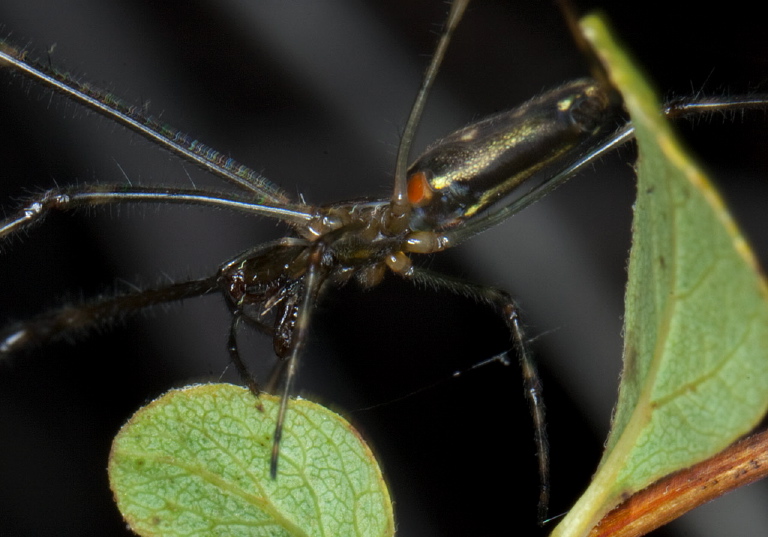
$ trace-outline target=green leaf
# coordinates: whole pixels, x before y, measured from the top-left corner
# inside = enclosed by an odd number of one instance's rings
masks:
[[[623,51],[618,47],[601,18],[592,16],[582,20],[582,28],[608,70],[612,83],[620,90],[636,129],[638,148],[638,195],[635,209],[626,298],[624,364],[619,400],[603,459],[589,488],[552,535],[584,535],[611,508],[628,496],[664,476],[712,456],[754,427],[765,413],[768,402],[768,291],[753,255],[709,180],[688,156],[665,119],[656,96]]]
[[[257,409],[257,401],[247,389],[226,384],[194,386],[169,392],[138,411],[120,431],[114,441],[109,464],[110,483],[119,508],[132,530],[143,536],[219,535],[234,536],[383,536],[395,534],[392,507],[387,488],[371,451],[351,425],[329,410],[306,400],[292,400],[287,415],[281,448],[277,480],[269,478],[270,455],[279,400],[275,397],[262,395],[263,412]]]

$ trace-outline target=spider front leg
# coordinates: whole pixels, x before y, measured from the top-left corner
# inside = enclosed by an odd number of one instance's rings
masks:
[[[501,316],[509,331],[515,352],[518,357],[521,368],[524,386],[525,396],[529,404],[534,426],[540,484],[540,492],[537,517],[540,526],[546,521],[550,493],[549,476],[549,449],[546,431],[545,405],[542,396],[542,385],[528,341],[521,321],[517,303],[507,292],[488,286],[482,286],[415,267],[406,277],[416,284],[466,297],[489,306]]]
[[[162,304],[214,293],[220,291],[216,276],[116,295],[105,295],[82,303],[66,305],[49,311],[27,320],[14,323],[0,330],[0,358],[63,338],[71,338],[86,332],[91,329],[109,324],[145,309]]]
[[[289,397],[292,393],[297,371],[299,357],[307,340],[308,332],[312,309],[325,281],[327,274],[324,264],[324,256],[327,246],[323,241],[319,241],[310,248],[306,260],[306,271],[299,282],[294,282],[295,291],[291,291],[291,297],[296,301],[289,303],[289,316],[286,320],[289,324],[290,337],[289,350],[286,361],[284,380],[274,437],[270,468],[270,475],[272,479],[276,479],[280,447]]]
[[[49,214],[56,211],[69,211],[112,204],[137,203],[180,204],[212,207],[232,210],[245,214],[268,216],[288,222],[303,223],[310,217],[308,213],[290,208],[264,205],[254,202],[254,195],[226,193],[222,193],[200,189],[187,189],[171,187],[136,187],[129,185],[83,185],[50,189],[31,199],[13,216],[0,220],[0,241],[20,231],[26,231],[42,221]]]

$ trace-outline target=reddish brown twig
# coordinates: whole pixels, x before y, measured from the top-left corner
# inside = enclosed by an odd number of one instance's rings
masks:
[[[693,509],[726,493],[760,479],[768,475],[768,430],[742,440],[715,456],[691,467],[666,477],[634,495],[605,516],[591,532],[589,537],[636,537],[644,535]]]

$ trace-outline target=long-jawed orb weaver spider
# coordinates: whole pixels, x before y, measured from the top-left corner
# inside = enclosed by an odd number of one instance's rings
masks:
[[[360,117],[360,111],[353,108],[352,97],[360,98],[367,93],[372,96],[375,88],[356,88],[356,84],[336,75],[331,76],[339,86],[321,85],[317,93],[303,93],[309,84],[304,79],[293,80],[298,89],[288,91],[280,78],[280,71],[292,69],[289,61],[293,54],[272,52],[258,52],[267,40],[269,32],[280,33],[274,20],[255,30],[253,28],[216,30],[209,12],[201,9],[201,13],[189,13],[182,9],[175,10],[169,5],[161,9],[168,10],[171,19],[167,23],[154,22],[159,14],[153,8],[125,8],[128,11],[118,13],[119,26],[131,26],[133,20],[151,21],[151,35],[160,35],[171,30],[180,32],[183,37],[165,42],[160,51],[153,52],[148,59],[136,62],[131,68],[125,68],[114,57],[120,57],[119,45],[114,47],[114,55],[107,60],[113,62],[117,68],[115,73],[92,73],[93,66],[84,59],[84,55],[64,53],[64,41],[52,30],[40,36],[9,19],[4,20],[8,30],[13,29],[22,39],[30,38],[39,47],[58,40],[58,49],[54,49],[51,54],[53,64],[60,67],[62,59],[77,58],[78,64],[67,64],[64,66],[77,72],[83,72],[85,77],[96,81],[98,86],[100,81],[107,80],[119,93],[130,100],[140,102],[150,96],[153,103],[149,109],[154,113],[164,111],[164,118],[170,123],[190,132],[203,132],[209,125],[214,125],[215,132],[228,112],[245,120],[239,126],[240,131],[229,126],[230,133],[238,140],[217,141],[216,133],[203,137],[215,147],[229,148],[232,154],[241,158],[248,155],[258,170],[263,170],[272,179],[284,186],[297,184],[296,188],[306,195],[308,200],[326,202],[371,193],[372,190],[386,195],[394,149],[390,149],[396,143],[398,129],[402,126],[414,88],[406,90],[401,104],[394,106],[394,112],[384,112],[384,97],[381,94],[393,93],[390,84],[394,85],[394,75],[408,79],[408,84],[416,84],[422,68],[413,59],[430,50],[434,35],[424,29],[442,18],[442,5],[432,6],[433,11],[421,19],[416,15],[407,23],[418,31],[417,37],[403,38],[397,33],[395,41],[412,43],[417,52],[403,54],[412,65],[397,65],[391,73],[367,57],[361,47],[354,44],[339,49],[330,56],[336,63],[354,63],[355,55],[360,54],[362,62],[370,62],[377,66],[375,74],[369,76],[382,92],[372,99],[377,109],[374,119]],[[446,121],[443,111],[428,114],[425,125],[434,129],[423,134],[424,141],[434,140],[452,129],[490,112],[509,108],[511,104],[523,101],[544,87],[553,87],[564,81],[585,74],[578,61],[578,54],[571,50],[571,56],[564,59],[562,70],[554,68],[554,55],[547,56],[545,60],[533,59],[530,65],[520,66],[516,64],[525,56],[533,57],[533,53],[521,48],[529,41],[533,49],[540,49],[548,46],[572,50],[572,46],[558,13],[547,6],[548,14],[545,11],[530,12],[531,6],[525,6],[526,8],[494,5],[489,13],[474,15],[480,19],[470,23],[468,18],[461,32],[467,32],[463,42],[458,35],[451,51],[470,63],[458,68],[455,64],[444,67],[441,77],[448,79],[449,95],[432,98],[431,106],[439,107],[440,101],[447,98],[444,108],[452,110],[456,118],[451,125],[436,126],[440,121]],[[97,358],[84,358],[92,352],[98,352],[88,343],[74,347],[69,359],[61,354],[71,350],[57,344],[55,358],[39,365],[29,383],[22,385],[29,390],[34,378],[39,386],[38,398],[41,394],[49,399],[40,403],[40,407],[28,402],[23,408],[32,413],[34,408],[41,408],[47,416],[59,416],[58,421],[65,421],[67,414],[57,414],[56,403],[50,402],[52,397],[62,391],[73,391],[68,383],[63,382],[62,375],[68,374],[73,367],[82,375],[92,374],[99,386],[90,385],[87,392],[89,398],[96,397],[103,391],[102,405],[118,405],[121,418],[116,418],[108,428],[113,432],[124,417],[135,407],[136,397],[138,400],[161,391],[180,378],[200,377],[212,371],[216,374],[220,369],[218,356],[222,356],[222,341],[226,337],[226,319],[214,331],[211,344],[202,344],[196,339],[202,330],[201,326],[216,324],[211,318],[217,313],[211,312],[212,302],[207,298],[200,307],[202,320],[197,325],[189,318],[182,318],[183,331],[176,332],[165,324],[170,321],[163,315],[154,315],[146,324],[154,325],[161,335],[157,337],[159,351],[148,351],[150,336],[134,336],[139,339],[141,347],[124,358],[118,354],[126,346],[126,341],[108,339]],[[164,209],[156,215],[154,210],[142,211],[122,208],[121,213],[138,214],[138,218],[131,217],[127,225],[120,219],[98,219],[98,233],[92,233],[109,242],[108,246],[116,251],[106,264],[123,267],[119,277],[135,282],[135,273],[145,274],[149,278],[161,271],[169,271],[172,275],[178,275],[179,265],[192,275],[206,274],[211,268],[232,255],[233,252],[266,239],[266,237],[255,238],[257,232],[243,227],[247,225],[242,219],[232,218],[223,212],[216,211],[201,228],[195,228],[194,240],[188,234],[191,224],[185,219],[203,212],[195,210],[176,210],[172,208],[167,212]],[[26,255],[30,263],[17,271],[6,263],[3,270],[11,272],[8,276],[2,276],[13,282],[13,289],[19,289],[25,304],[15,303],[9,317],[20,318],[39,312],[42,304],[53,305],[60,302],[61,289],[83,289],[83,295],[92,295],[107,288],[112,280],[98,269],[99,262],[84,241],[83,235],[88,233],[82,229],[68,230],[64,226],[69,225],[70,217],[56,218],[55,223],[50,222],[34,231],[34,236],[23,242],[13,244],[11,255],[5,255],[4,260],[11,258],[14,264]],[[402,493],[395,493],[399,501],[400,528],[404,529],[405,520],[409,520],[409,512],[426,511],[418,507],[423,500],[417,496],[441,494],[435,497],[457,503],[452,508],[450,503],[440,504],[442,507],[429,519],[429,524],[436,528],[435,534],[463,533],[483,533],[484,530],[477,530],[477,518],[469,513],[481,511],[484,517],[490,512],[502,512],[504,523],[509,525],[508,498],[501,498],[482,482],[486,470],[478,463],[483,454],[477,452],[477,430],[481,430],[488,441],[487,435],[494,434],[491,426],[480,421],[491,415],[490,421],[501,422],[503,428],[508,429],[515,421],[505,414],[502,417],[490,410],[494,406],[486,400],[472,407],[458,399],[455,393],[444,403],[437,403],[435,397],[429,397],[429,411],[415,420],[421,424],[420,428],[433,435],[442,428],[434,422],[438,417],[433,416],[435,408],[460,409],[465,419],[473,421],[469,428],[462,431],[473,430],[456,435],[455,431],[449,437],[458,449],[450,455],[450,462],[442,464],[441,470],[450,474],[445,481],[455,480],[457,474],[464,473],[473,480],[475,488],[479,483],[488,493],[479,501],[476,498],[467,498],[466,489],[459,488],[452,493],[441,491],[440,493],[415,494],[407,497],[408,488],[414,488],[413,481],[404,486]],[[196,184],[203,180],[189,166],[183,166],[160,151],[159,157],[147,156],[147,153],[159,153],[147,150],[146,144],[135,142],[136,137],[113,128],[105,120],[96,119],[97,128],[92,140],[93,145],[107,138],[115,138],[115,143],[123,148],[98,149],[105,154],[95,160],[89,155],[85,164],[74,166],[74,172],[54,171],[54,169],[38,162],[43,157],[36,153],[34,157],[16,158],[23,168],[23,185],[34,185],[34,188],[53,185],[54,182],[68,180],[71,176],[82,182],[88,181],[114,182],[123,180],[121,167],[133,182],[152,181],[165,182],[181,177],[180,184],[189,185],[185,173],[188,170]],[[198,41],[198,33],[190,55],[195,54],[194,67],[205,66],[205,76],[188,86],[197,88],[205,78],[213,89],[211,91],[228,95],[228,100],[233,101],[245,85],[249,91],[264,91],[264,87],[275,86],[267,95],[253,96],[251,93],[237,108],[231,101],[232,108],[224,107],[221,111],[200,110],[205,115],[206,125],[186,124],[175,117],[186,117],[184,114],[196,106],[185,106],[179,102],[187,88],[172,87],[171,96],[166,100],[161,99],[161,92],[141,85],[139,89],[122,91],[123,79],[120,78],[120,70],[128,79],[124,84],[129,87],[131,79],[140,78],[137,71],[143,72],[154,65],[160,66],[159,71],[167,70],[167,64],[163,64],[164,53],[171,57],[164,60],[172,64],[179,48],[186,46],[191,26],[200,33],[205,27],[213,35],[213,41],[227,40],[230,48],[220,55],[214,53],[214,44],[203,44]],[[618,342],[620,328],[619,317],[623,273],[621,271],[626,242],[619,248],[619,264],[616,273],[618,297],[614,314],[605,314],[602,309],[611,309],[599,300],[596,306],[579,301],[576,314],[572,312],[570,318],[547,321],[541,325],[535,317],[531,324],[537,327],[537,333],[548,329],[562,327],[561,332],[575,330],[583,340],[595,332],[607,332],[616,341],[605,362],[594,359],[594,351],[584,351],[572,343],[560,344],[565,347],[573,346],[570,353],[564,353],[566,362],[570,355],[573,365],[587,371],[589,367],[606,368],[606,363],[614,364],[608,379],[602,383],[595,375],[590,375],[593,391],[605,390],[611,399],[615,391],[615,379],[619,368],[617,356],[621,353]],[[399,332],[390,332],[391,336],[380,336],[362,349],[348,323],[351,321],[338,321],[346,330],[341,330],[350,347],[355,349],[355,359],[358,362],[373,362],[379,364],[376,374],[384,374],[385,368],[400,377],[412,376],[413,362],[427,359],[428,349],[438,358],[433,362],[418,367],[436,367],[442,360],[448,359],[447,353],[434,348],[440,343],[438,339],[447,339],[451,335],[438,332],[439,335],[432,336],[435,332],[420,324],[418,333],[428,344],[411,353],[408,365],[399,365],[393,355],[407,352],[407,347],[417,343]],[[516,271],[518,266],[526,265],[528,253],[520,244],[505,236],[503,240],[493,238],[500,230],[467,243],[466,248],[472,251],[475,259],[459,270],[460,274],[503,266],[506,273]],[[306,34],[303,42],[308,48],[319,48],[319,42],[330,42],[342,33],[374,34],[382,18],[404,25],[400,18],[405,8],[395,4],[370,8],[372,11],[353,21],[339,19],[345,8],[352,15],[362,7],[346,6],[325,14],[331,21],[337,21],[335,27],[321,37]],[[41,120],[47,129],[50,123],[61,121],[69,125],[69,134],[47,133],[53,144],[48,152],[57,157],[60,163],[72,158],[73,152],[83,145],[79,126],[72,127],[68,118],[62,120],[62,116],[70,116],[74,107],[68,104],[56,104],[63,113],[49,113],[45,109],[50,95],[43,92],[43,102],[31,99],[31,103],[23,102],[20,106],[29,106],[33,111],[23,113],[23,123],[33,123],[35,114],[43,117]],[[631,179],[621,181],[612,176],[610,179],[592,180],[593,185],[599,185],[598,195],[591,191],[587,202],[575,202],[572,194],[559,194],[558,197],[566,199],[564,211],[586,213],[591,219],[599,217],[596,212],[606,212],[607,207],[614,204],[605,202],[606,192],[618,184],[625,183],[627,195],[625,200],[615,204],[621,207],[626,223],[620,229],[628,229],[629,206],[631,202]],[[180,360],[194,360],[190,355],[201,354],[205,362],[191,373],[178,374],[167,370],[172,366],[165,365],[165,370],[152,385],[141,384],[139,388],[144,391],[139,396],[134,396],[134,402],[121,393],[124,384],[145,382],[141,361],[157,362],[160,355],[175,355]],[[543,272],[548,264],[535,261],[535,255],[542,245],[552,242],[534,235],[541,227],[520,221],[528,216],[524,213],[515,221],[522,229],[517,232],[537,245],[533,252],[533,272],[546,281],[547,288],[560,284],[556,281],[566,275],[572,276],[579,272],[576,258],[567,255],[567,270],[557,270],[553,278]],[[287,109],[275,109],[287,100],[286,94],[299,98],[301,106],[298,115],[315,119],[332,130],[323,132],[318,143],[304,138],[312,135],[306,124],[290,124],[289,112],[300,107],[292,103]],[[311,345],[312,358],[303,362],[302,384],[305,385],[324,372],[332,378],[336,373],[328,373],[330,366],[325,357],[314,354],[323,352],[314,344]],[[400,436],[400,433],[393,433],[398,440],[408,438],[409,452],[414,452],[418,458],[417,466],[402,472],[425,473],[426,459],[433,457],[435,452],[446,447],[428,450],[413,432]],[[568,316],[566,293],[557,287],[557,294],[560,297],[555,305],[539,302],[535,297],[523,300],[527,312],[530,309],[540,310],[539,317],[547,319],[548,314]],[[493,249],[505,248],[514,253],[514,264],[499,261],[485,262],[471,242],[493,242]],[[311,28],[319,27],[322,17],[305,11],[308,9],[305,5],[302,12],[285,15],[294,32],[309,32]],[[230,56],[234,62],[245,50],[256,56],[265,56],[268,60],[266,66],[255,68],[249,64],[232,67],[214,65],[213,59]],[[504,382],[495,385],[486,383],[482,391],[484,398],[502,390],[509,392],[512,401],[519,399],[517,375],[504,373]],[[361,140],[360,130],[369,127],[372,122],[382,121],[384,133],[375,134],[359,146],[350,141],[345,147],[337,133],[348,128],[353,134],[350,135]],[[502,434],[496,442],[499,447],[498,459],[509,458],[517,463],[510,466],[520,467],[520,461],[525,463],[522,466],[532,466],[526,463],[533,460],[529,440],[520,459],[511,454],[512,447]],[[179,233],[172,239],[174,245],[163,244],[158,251],[149,254],[132,249],[148,247],[147,242],[155,239],[161,228],[163,231],[178,225]],[[56,258],[56,248],[41,245],[45,234],[55,235],[54,242],[58,243],[61,250],[73,250],[79,259],[68,274],[65,263]],[[479,339],[486,339],[485,334],[477,336],[477,329],[466,327],[472,347],[469,352],[473,361],[492,353],[493,350],[484,350]],[[226,91],[226,84],[221,85],[229,68],[237,73],[238,77],[255,72],[255,80],[245,84],[240,80],[241,90]],[[134,150],[144,158],[157,158],[159,162],[130,170],[129,159],[122,154],[125,145],[130,146],[126,151]],[[250,129],[252,122],[264,121],[264,128],[270,131],[262,140],[243,139],[242,129]],[[489,42],[494,33],[505,36],[505,41],[520,36],[520,41],[515,43],[516,50],[505,49],[505,44],[486,44],[489,47],[478,51],[476,48],[483,42]],[[86,38],[93,38],[96,32],[117,33],[117,30],[105,31],[103,26],[92,22],[79,31]],[[39,13],[47,13],[61,27],[63,14],[58,9],[74,9],[67,6],[48,6]],[[335,386],[324,393],[333,394],[334,400],[339,401],[336,395],[355,390],[354,382],[340,382],[341,386]],[[495,81],[482,82],[489,72],[495,77],[503,71],[516,78],[514,82],[502,83]],[[502,57],[505,63],[497,64],[490,71],[480,71],[483,74],[474,74],[488,58]],[[289,140],[291,153],[283,154],[273,148],[282,134]],[[508,285],[517,292],[524,292],[537,286],[527,284],[525,277]],[[37,524],[44,524],[47,521],[39,520],[39,502],[27,499],[24,503],[32,513],[37,513]],[[575,323],[581,320],[573,317],[588,317],[599,324],[591,331]],[[190,242],[195,258],[189,258],[178,249],[179,243]],[[401,303],[395,318],[403,325],[402,318],[412,306],[409,303]],[[388,347],[384,357],[371,358],[369,347]],[[242,343],[245,356],[261,356],[267,352],[251,351],[251,341]],[[480,100],[486,102],[477,108],[466,103],[474,102],[470,96],[474,91],[483,92]],[[704,80],[712,66],[717,64],[715,60],[704,62],[705,70],[692,80]],[[79,436],[79,440],[84,443],[81,430],[73,423],[62,423],[69,427],[69,435]],[[67,499],[57,495],[50,501],[54,508],[62,508],[62,502],[78,496],[72,493]],[[201,236],[204,232],[214,236],[213,244],[200,249]],[[300,69],[304,69],[310,79],[313,72],[310,68],[318,60],[312,55]],[[678,86],[677,93],[690,93],[687,85],[696,74],[686,75],[682,86]],[[413,322],[426,323],[433,310],[425,308]],[[595,285],[571,281],[565,284],[566,292],[568,288],[594,288]],[[13,369],[30,367],[31,357],[13,362]],[[192,303],[166,317],[177,317],[197,307]],[[70,279],[74,272],[84,276],[87,282],[83,284],[73,283]],[[545,23],[540,17],[551,17],[555,30],[542,30]],[[9,184],[8,194],[4,194],[3,200],[11,196],[18,196],[20,189]],[[498,275],[479,278],[506,287]],[[32,278],[29,275],[41,275],[23,292],[19,288]],[[378,291],[378,299],[389,300],[390,286],[385,291]],[[458,300],[462,308],[470,308],[475,315],[481,309]],[[604,233],[605,225],[597,225],[587,234]],[[491,90],[500,90],[501,95],[491,100],[485,92]],[[58,443],[68,437],[68,434],[53,433],[52,437]],[[506,333],[497,338],[496,351],[503,347]],[[344,185],[337,190],[330,180],[339,177]],[[341,95],[339,91],[347,86],[352,89],[352,96]],[[498,323],[493,316],[483,317],[483,324]],[[39,143],[26,140],[27,150],[34,150]],[[97,462],[98,472],[102,472],[105,451]],[[200,107],[205,106],[210,95],[199,96]],[[252,31],[256,45],[241,34]],[[137,263],[146,259],[153,263],[149,268],[140,266]],[[377,321],[383,316],[382,309],[389,309],[390,306],[378,310],[373,316]],[[214,231],[215,223],[225,222],[223,231]],[[271,228],[262,221],[255,223],[256,229]],[[319,71],[332,73],[331,66],[315,67]],[[171,350],[170,346],[178,344],[188,347],[184,350]],[[76,237],[69,247],[62,243],[67,237]],[[330,165],[322,172],[317,162],[328,162]],[[25,99],[17,94],[13,98],[14,106]],[[330,104],[325,103],[338,99],[338,108],[330,109]],[[31,442],[29,446],[43,447],[46,442]],[[401,392],[393,388],[385,393],[396,396]],[[335,324],[331,318],[325,323],[321,314],[319,324]],[[140,245],[131,245],[131,237],[138,237]],[[405,383],[405,389],[411,389],[420,383]],[[303,17],[311,23],[306,27],[299,24]],[[453,522],[448,511],[460,513]],[[492,521],[481,521],[485,528],[491,528]],[[46,252],[44,265],[40,262],[40,252]],[[296,168],[302,164],[309,164],[307,171]],[[119,229],[125,227],[129,236],[122,236]],[[380,152],[380,160],[371,157],[371,153]],[[168,220],[152,220],[161,218],[164,213],[170,215]],[[580,467],[592,468],[576,458]],[[528,483],[526,489],[529,493],[536,486]],[[366,399],[366,403],[378,402],[376,397]],[[665,88],[674,86],[663,81],[659,84]],[[557,241],[568,242],[562,236],[563,228]],[[83,449],[76,441],[73,451]],[[84,266],[81,260],[86,257],[90,266]],[[691,57],[696,48],[690,49],[690,53],[682,57]],[[201,50],[211,58],[200,58]],[[80,119],[78,123],[90,122],[90,118]],[[61,528],[61,519],[55,520],[57,528]],[[393,434],[388,430],[379,436],[388,436]],[[759,80],[759,76],[752,76],[747,81]],[[453,71],[460,80],[451,80]],[[747,85],[740,86],[735,81],[733,87],[739,89]],[[503,406],[505,411],[511,410],[511,404]],[[372,27],[365,26],[365,21],[370,19]],[[746,127],[737,124],[735,132]],[[399,326],[401,332],[412,327]],[[546,69],[546,74],[540,72],[541,64]],[[719,88],[716,82],[710,82],[717,91]],[[582,363],[592,360],[600,365]],[[79,117],[87,115],[80,112],[73,113]],[[68,451],[60,447],[54,453]],[[355,406],[342,402],[347,409]],[[289,38],[296,40],[296,34],[289,34]],[[171,257],[166,263],[161,255]],[[522,431],[529,431],[526,421]],[[37,464],[46,457],[36,457]],[[142,42],[135,43],[136,48],[141,48]],[[224,244],[230,241],[242,241],[234,244]],[[521,91],[517,96],[511,94],[512,91]],[[49,282],[53,290],[45,290]],[[456,368],[445,366],[446,372]],[[22,137],[14,130],[13,137]],[[543,45],[541,39],[546,43],[555,43],[554,45]],[[151,279],[143,284],[157,283]],[[330,144],[339,142],[338,149]],[[474,487],[471,497],[478,494]],[[473,511],[473,501],[479,506]],[[680,68],[680,61],[675,62],[676,68]],[[62,144],[70,144],[70,147],[62,148]],[[562,376],[570,376],[569,369]],[[569,442],[569,449],[572,449],[574,442]],[[473,9],[482,13],[480,6]],[[504,232],[513,231],[506,226]],[[380,442],[374,438],[374,444],[379,445]],[[629,159],[625,154],[623,164]],[[530,72],[532,80],[526,80]],[[454,109],[463,108],[465,113]],[[458,444],[457,436],[463,437]],[[467,470],[457,468],[459,464]],[[415,295],[429,294],[414,292]],[[288,35],[288,29],[281,31]],[[602,162],[598,168],[607,165]],[[566,261],[559,264],[566,267]],[[609,410],[604,411],[606,419]],[[78,433],[71,433],[73,427]],[[350,28],[355,28],[356,32],[351,32]],[[515,62],[510,65],[510,57]],[[334,354],[334,352],[324,352],[324,354]],[[57,421],[55,418],[49,417],[51,421]],[[71,459],[78,460],[75,454]],[[723,128],[718,124],[716,130]],[[362,157],[360,161],[352,159]],[[21,372],[12,372],[20,376]],[[413,413],[408,419],[414,419]],[[226,15],[219,16],[226,20]],[[546,38],[555,39],[547,42]],[[352,56],[349,51],[356,51]],[[540,64],[537,72],[536,63]],[[243,144],[241,149],[236,144]],[[16,151],[8,149],[11,154]],[[498,506],[492,507],[494,501]],[[36,481],[27,477],[28,481]],[[199,36],[200,41],[205,35]],[[410,76],[404,74],[410,71]],[[574,187],[568,187],[573,192]],[[548,336],[542,342],[551,338]]]

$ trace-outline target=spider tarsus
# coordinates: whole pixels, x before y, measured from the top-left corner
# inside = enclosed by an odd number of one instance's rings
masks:
[[[540,526],[544,525],[547,518],[550,492],[549,475],[549,445],[546,430],[546,417],[544,401],[542,396],[543,388],[535,362],[528,346],[528,340],[520,319],[519,307],[514,299],[507,293],[498,291],[502,304],[501,310],[511,334],[519,358],[523,379],[525,396],[528,401],[534,425],[540,483],[540,493],[537,511],[537,521]]]
[[[289,397],[289,390],[284,390],[284,393],[280,400],[275,430],[273,440],[270,462],[270,477],[272,480],[276,480],[277,476],[280,448],[283,433],[285,416],[286,414]],[[293,378],[291,378],[286,379],[288,385]]]
[[[272,448],[270,463],[270,479],[276,480],[277,476],[278,463],[279,457],[280,442],[280,438],[282,434],[282,427],[278,427],[276,430]]]

